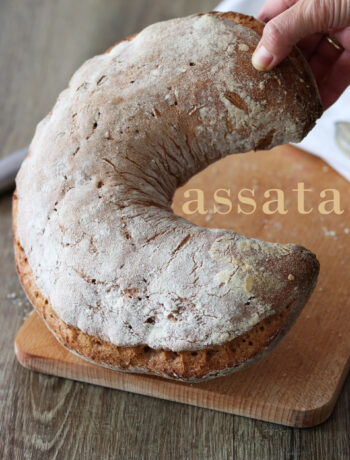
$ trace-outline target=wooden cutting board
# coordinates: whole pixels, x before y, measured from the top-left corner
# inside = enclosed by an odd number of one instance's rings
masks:
[[[198,384],[179,383],[154,377],[115,372],[91,364],[75,356],[60,346],[35,312],[30,316],[17,334],[15,346],[18,359],[23,366],[36,371],[118,389],[297,427],[309,427],[321,423],[331,414],[350,365],[350,278],[349,274],[350,260],[350,184],[319,159],[290,146],[284,146],[271,151],[231,156],[209,167],[176,192],[173,211],[202,226],[230,228],[248,236],[285,243],[290,242],[302,244],[316,253],[321,264],[319,282],[311,299],[291,331],[275,350],[254,366],[233,375]],[[205,209],[213,209],[215,189],[230,189],[233,208],[227,215],[215,214],[210,211],[205,215],[185,216],[182,211],[185,189],[203,189]],[[337,189],[340,193],[343,215],[323,215],[319,213],[320,193],[325,189]],[[263,196],[267,190],[277,188],[284,191],[287,214],[266,215],[262,210],[262,204],[268,200]],[[237,213],[237,192],[244,188],[254,189],[257,208],[255,213],[247,215]],[[310,191],[305,194],[305,207],[314,211],[304,216],[297,211],[297,194],[293,190],[302,181]],[[222,206],[221,211],[226,211],[228,207]]]

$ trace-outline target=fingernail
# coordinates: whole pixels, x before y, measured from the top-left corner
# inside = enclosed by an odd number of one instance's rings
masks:
[[[260,14],[257,17],[257,19],[265,23],[267,23],[269,19],[266,15]]]
[[[269,70],[273,60],[273,55],[262,45],[260,45],[253,54],[252,59],[252,63],[255,68],[260,71],[264,71]]]

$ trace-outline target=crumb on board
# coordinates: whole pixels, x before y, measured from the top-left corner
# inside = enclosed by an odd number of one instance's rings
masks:
[[[336,236],[336,231],[327,229],[326,227],[322,227],[322,229],[324,233],[325,236],[335,238]]]

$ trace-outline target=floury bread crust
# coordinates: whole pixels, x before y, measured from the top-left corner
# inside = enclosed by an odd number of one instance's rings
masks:
[[[271,73],[256,72],[250,61],[263,26],[252,18],[232,13],[216,14],[210,13],[154,24],[130,39],[117,44],[105,54],[89,60],[73,76],[69,88],[62,92],[53,110],[38,126],[27,158],[18,175],[14,206],[14,226],[17,267],[23,286],[32,302],[61,343],[88,359],[113,368],[154,374],[184,380],[194,380],[225,374],[251,362],[273,346],[292,324],[310,296],[316,282],[319,266],[314,255],[300,246],[275,244],[247,238],[230,231],[198,227],[173,214],[170,207],[175,190],[197,172],[230,153],[266,148],[291,141],[298,142],[312,127],[322,111],[316,87],[306,63],[297,50]]]
[[[223,345],[214,346],[202,350],[175,352],[166,349],[156,350],[144,345],[132,347],[120,347],[96,337],[83,332],[79,329],[69,325],[59,318],[49,301],[43,297],[35,282],[32,271],[20,242],[15,238],[16,266],[23,286],[30,300],[49,328],[54,334],[60,343],[74,353],[90,361],[115,370],[157,375],[162,377],[185,381],[197,382],[216,377],[223,376],[246,367],[262,357],[276,345],[295,321],[303,304],[295,305],[289,303],[281,313],[270,316],[261,321],[250,329],[249,333],[244,334]],[[13,202],[14,218],[14,230],[16,235],[17,197],[15,193]]]

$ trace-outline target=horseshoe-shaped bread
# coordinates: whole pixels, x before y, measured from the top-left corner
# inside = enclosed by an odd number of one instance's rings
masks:
[[[173,214],[170,206],[175,189],[213,162],[231,153],[270,148],[278,144],[300,141],[313,126],[322,111],[316,85],[306,63],[297,49],[276,69],[267,73],[258,72],[251,66],[251,56],[264,26],[254,18],[232,13],[206,13],[155,24],[113,47],[106,53],[88,60],[72,77],[69,87],[61,93],[51,113],[38,126],[28,155],[19,172],[14,200],[14,227],[17,269],[26,293],[51,330],[63,345],[87,359],[109,368],[153,374],[180,380],[198,380],[232,372],[260,357],[286,333],[307,301],[316,283],[319,267],[316,257],[303,247],[291,244],[276,244],[247,238],[232,231],[199,227]]]

